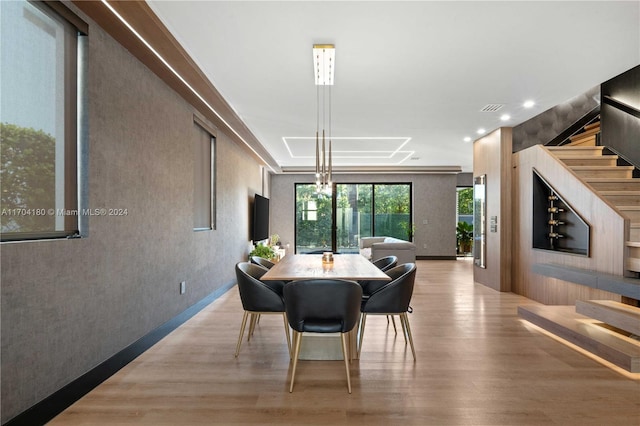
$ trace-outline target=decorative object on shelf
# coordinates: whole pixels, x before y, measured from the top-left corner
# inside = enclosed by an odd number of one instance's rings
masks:
[[[324,252],[322,256],[322,262],[325,263],[333,263],[334,259],[333,258],[333,253],[331,252]]]
[[[565,223],[557,219],[556,215],[561,215],[564,211],[564,209],[560,208],[555,205],[559,199],[557,195],[552,191],[550,195],[547,197],[549,202],[549,206],[547,210],[549,214],[549,218],[548,222],[549,226],[549,232],[548,236],[550,240],[550,246],[554,249],[556,245],[556,241],[560,238],[564,238],[564,235],[557,233],[557,228]]]
[[[334,83],[335,61],[335,46],[331,44],[315,44],[313,47],[313,52],[317,105],[315,174],[316,180],[317,191],[330,194],[332,190],[332,151],[331,128],[331,87]],[[320,98],[321,93],[320,86],[322,86],[322,139],[320,144]],[[328,108],[326,98],[327,86],[329,86],[328,91]],[[328,153],[325,140],[328,133]],[[328,120],[328,132],[325,130],[325,125]]]
[[[278,234],[272,234],[270,237],[270,245],[273,246],[277,246],[279,247],[281,245],[280,240],[280,238]]]
[[[582,218],[556,190],[534,169],[533,174],[533,248],[573,254],[589,256],[590,246],[590,227]]]

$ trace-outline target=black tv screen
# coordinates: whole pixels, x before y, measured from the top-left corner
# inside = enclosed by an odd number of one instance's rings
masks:
[[[269,238],[269,199],[255,193],[253,211],[253,229],[252,238],[254,242],[261,241]]]

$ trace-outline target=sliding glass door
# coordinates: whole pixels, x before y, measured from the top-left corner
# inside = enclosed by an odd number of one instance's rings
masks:
[[[334,184],[333,191],[334,196],[316,192],[316,184],[296,184],[296,253],[331,251],[342,253],[359,253],[359,238],[371,236],[387,236],[411,241],[413,233],[411,202],[411,183],[386,184],[358,183],[356,184]]]

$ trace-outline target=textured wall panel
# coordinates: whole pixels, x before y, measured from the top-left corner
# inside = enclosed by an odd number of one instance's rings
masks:
[[[249,198],[263,186],[260,166],[242,149],[220,132],[217,139],[217,231],[193,232],[193,109],[181,98],[97,26],[91,25],[89,41],[89,208],[125,208],[127,216],[89,218],[89,237],[83,239],[2,244],[1,275],[2,423],[51,394],[222,286],[235,281],[234,263],[246,259],[249,234]],[[187,294],[179,295],[179,281],[187,281]]]

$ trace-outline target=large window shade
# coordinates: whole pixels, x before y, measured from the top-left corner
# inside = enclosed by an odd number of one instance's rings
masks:
[[[210,133],[199,125],[194,124],[195,134],[193,147],[194,155],[194,230],[208,230],[215,229],[214,189],[215,139]]]
[[[78,94],[83,92],[82,79],[78,72],[84,65],[80,63],[81,40],[86,27],[79,29],[43,3],[24,1],[0,1],[0,27],[2,71],[0,81],[0,136],[1,152],[0,177],[2,181],[1,220],[2,241],[63,237],[79,234],[78,217],[83,213],[78,206],[78,183],[77,154],[79,127],[78,110]],[[60,3],[51,3],[59,9],[66,9]]]

